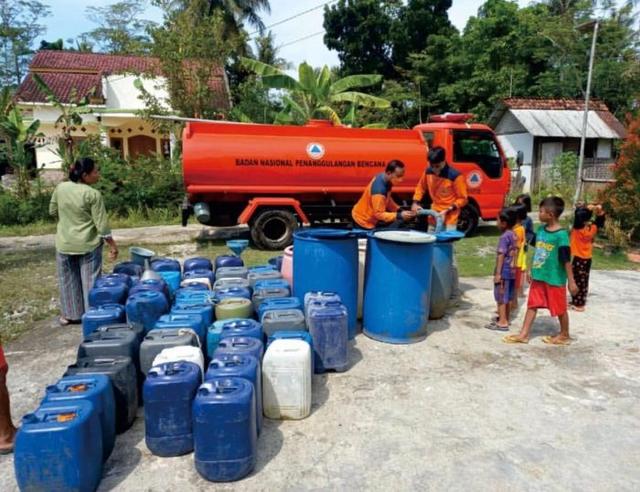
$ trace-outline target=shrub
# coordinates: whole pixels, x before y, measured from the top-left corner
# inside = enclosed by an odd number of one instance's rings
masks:
[[[48,209],[52,190],[37,186],[28,198],[19,198],[14,192],[4,191],[0,191],[0,225],[23,225],[38,221],[51,221],[54,219],[49,216]]]

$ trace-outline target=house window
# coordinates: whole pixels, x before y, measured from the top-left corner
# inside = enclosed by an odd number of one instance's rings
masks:
[[[162,138],[164,139],[161,139],[161,149],[162,157],[168,160],[171,156],[171,151],[170,140],[166,138]]]
[[[118,152],[121,158],[124,158],[124,153],[123,138],[111,137],[110,140],[110,147]]]

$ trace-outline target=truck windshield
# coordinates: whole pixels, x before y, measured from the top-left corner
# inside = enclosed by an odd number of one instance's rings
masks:
[[[492,134],[480,131],[463,131],[453,131],[454,141],[454,162],[462,163],[467,162],[477,163],[489,178],[500,178],[502,174],[502,160]]]

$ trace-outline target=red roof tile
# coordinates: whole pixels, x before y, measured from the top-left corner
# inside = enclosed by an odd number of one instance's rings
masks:
[[[568,99],[549,99],[527,98],[508,98],[503,101],[506,107],[513,109],[548,110],[563,110],[584,111],[584,100]],[[589,109],[595,111],[609,111],[605,103],[596,99],[590,101],[589,105]]]

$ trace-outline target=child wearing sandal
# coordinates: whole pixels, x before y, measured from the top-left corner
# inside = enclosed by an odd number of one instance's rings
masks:
[[[516,236],[512,230],[516,223],[516,216],[514,210],[510,208],[506,208],[501,211],[498,217],[498,227],[502,233],[499,240],[497,251],[496,264],[494,272],[494,297],[497,304],[498,317],[489,324],[485,328],[501,331],[509,331],[510,305],[515,296],[516,260],[518,248]]]
[[[593,243],[598,230],[603,228],[605,217],[604,212],[601,205],[580,205],[575,209],[574,222],[570,235],[570,239],[571,253],[573,258],[572,263],[573,274],[578,288],[577,294],[572,296],[571,309],[580,312],[584,312],[588,293],[589,281],[592,259]],[[592,217],[594,210],[596,215],[595,221],[591,222]]]
[[[551,316],[558,317],[560,328],[559,334],[555,336],[546,336],[542,338],[545,343],[555,345],[566,345],[570,343],[569,326],[566,292],[568,283],[569,291],[575,295],[578,291],[573,275],[571,264],[569,236],[566,230],[559,224],[559,219],[564,210],[564,201],[559,197],[550,197],[543,200],[540,204],[539,218],[543,225],[539,227],[536,237],[536,246],[531,268],[531,282],[528,299],[527,310],[522,328],[519,334],[506,335],[502,340],[506,343],[528,343],[532,325],[536,317],[538,309],[546,309],[550,311]]]

